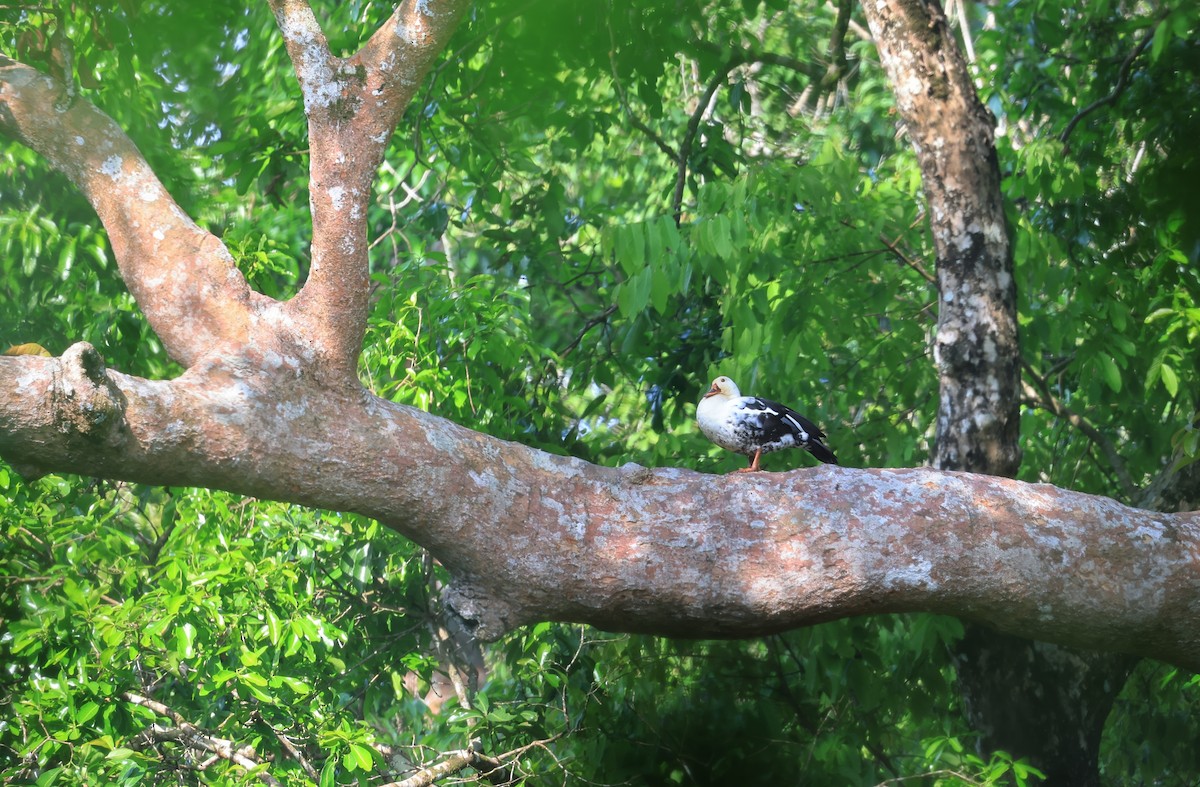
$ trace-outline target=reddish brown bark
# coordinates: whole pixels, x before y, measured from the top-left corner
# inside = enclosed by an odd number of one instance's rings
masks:
[[[197,226],[174,202],[131,140],[107,115],[85,100],[75,100],[61,112],[54,108],[66,91],[60,83],[31,68],[0,56],[0,129],[42,154],[80,188],[97,212],[108,233],[123,279],[171,356],[187,366],[222,342],[246,343],[255,318],[270,302],[250,290],[224,245],[215,236]]]
[[[1128,508],[1108,499],[986,476],[923,470],[859,470],[832,466],[777,474],[710,476],[680,469],[607,468],[501,441],[356,390],[330,389],[288,368],[248,371],[242,361],[192,369],[174,382],[146,381],[105,370],[89,347],[78,345],[61,358],[17,357],[0,361],[0,453],[15,464],[158,484],[205,486],[369,515],[425,545],[456,577],[448,597],[452,607],[481,637],[494,637],[515,626],[546,619],[590,622],[603,628],[695,637],[752,636],[851,615],[912,609],[954,614],[1025,636],[1081,646],[1149,655],[1193,668],[1200,667],[1200,634],[1194,624],[1200,601],[1200,514],[1160,514]]]
[[[53,79],[15,61],[0,57],[0,128],[44,155],[85,193],[108,231],[122,276],[169,353],[186,367],[248,351],[250,364],[284,364],[320,376],[327,384],[357,387],[355,369],[366,321],[368,260],[366,237],[366,208],[373,178],[399,118],[456,26],[467,0],[424,0],[402,3],[359,52],[348,58],[334,58],[308,4],[303,0],[272,0],[273,7],[300,83],[310,134],[311,203],[314,228],[309,279],[295,298],[284,305],[250,290],[225,246],[214,236],[198,227],[173,201],[134,144],[114,122],[89,102],[75,99],[65,111],[58,111],[65,88]]]
[[[418,0],[401,4],[358,53],[346,58],[334,57],[307,0],[270,0],[303,94],[310,139],[310,200],[313,225],[312,263],[306,285],[284,309],[286,318],[304,323],[304,333],[325,370],[352,385],[366,323],[369,296],[366,213],[375,174],[398,121],[468,5],[464,0]]]

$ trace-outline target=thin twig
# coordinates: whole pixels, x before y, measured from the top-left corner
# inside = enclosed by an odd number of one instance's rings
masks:
[[[820,81],[820,75],[813,65],[789,56],[776,53],[744,50],[732,54],[711,78],[690,118],[679,150],[675,151],[670,144],[634,114],[627,101],[616,72],[615,61],[611,65],[615,87],[621,104],[635,129],[643,132],[669,157],[676,163],[677,173],[671,204],[673,219],[678,227],[682,221],[682,205],[690,157],[700,125],[710,106],[712,97],[733,70],[743,65],[762,63],[786,67],[807,75],[812,82]],[[845,61],[844,36],[849,14],[849,2],[842,0],[833,38],[830,43],[831,56],[842,62],[832,63],[824,78],[843,74]],[[712,51],[718,47],[710,42],[699,41],[694,45]]]
[[[156,540],[149,546],[147,557],[146,564],[151,566],[156,565],[162,550],[172,535],[176,525],[179,521],[179,516],[172,516],[170,522],[164,527]]]
[[[548,738],[538,740],[495,756],[484,755],[477,749],[474,740],[469,748],[450,752],[444,755],[446,759],[441,762],[423,769],[403,780],[382,785],[382,787],[427,787],[438,779],[461,771],[472,766],[485,778],[496,771],[508,768],[512,765],[512,761],[534,748],[543,748],[562,737],[564,733],[560,732]],[[516,777],[511,774],[506,774],[506,778],[499,783],[513,782]]]
[[[963,40],[965,52],[969,63],[975,63],[976,59],[976,55],[970,30],[969,23],[966,13],[965,4],[964,0],[955,0],[956,11],[957,19]]]
[[[611,23],[608,27],[610,42],[609,62],[613,83],[619,102],[634,128],[645,134],[673,161],[678,161],[679,153],[663,138],[636,115],[629,104],[616,67],[616,51],[617,47]]]
[[[1059,135],[1060,142],[1065,144],[1076,125],[1086,116],[1101,107],[1115,103],[1128,85],[1129,73],[1133,62],[1153,40],[1156,25],[1148,28],[1140,41],[1124,60],[1119,70],[1116,84],[1108,94],[1090,104],[1075,115]]]
[[[744,59],[735,57],[731,59],[711,77],[689,121],[679,152],[677,163],[678,171],[672,201],[672,214],[676,227],[682,223],[682,202],[691,152],[702,120],[707,112],[713,96],[717,90],[735,68],[745,63]]]
[[[901,250],[898,246],[899,237],[894,241],[889,241],[885,235],[881,232],[879,236],[880,240],[895,257],[907,266],[915,271],[925,279],[928,283],[936,285],[937,281],[935,276],[927,271],[918,261],[912,259]]]
[[[427,787],[432,784],[438,779],[451,775],[471,766],[475,755],[471,748],[448,753],[445,760],[432,766],[423,769],[403,780],[382,785],[382,787]]]
[[[1054,397],[1045,379],[1039,375],[1028,362],[1022,360],[1022,366],[1025,372],[1034,382],[1033,386],[1022,380],[1025,395],[1053,415],[1063,418],[1078,429],[1103,452],[1116,475],[1127,500],[1132,500],[1137,492],[1137,487],[1134,483],[1122,458],[1109,438],[1082,416],[1064,405]]]
[[[600,315],[590,318],[578,334],[560,353],[560,357],[565,357],[580,344],[586,334],[594,327],[605,322],[619,308],[615,305],[611,305],[603,311]]]
[[[302,768],[309,777],[314,780],[319,780],[319,774],[299,749],[288,737],[278,730],[271,724],[267,723],[279,742],[287,752]]]
[[[875,787],[884,787],[887,785],[895,785],[914,780],[926,780],[947,777],[951,777],[960,780],[962,783],[970,785],[977,785],[981,783],[962,772],[949,769],[940,769],[924,773],[893,777],[878,783]]]
[[[752,49],[744,49],[731,56],[730,62],[735,66],[762,63],[784,67],[798,72],[806,76],[811,80],[816,81],[820,78],[821,74],[818,68],[813,64],[788,55],[772,52],[765,52]],[[694,47],[713,53],[721,54],[724,50],[717,44],[706,41],[693,42]]]

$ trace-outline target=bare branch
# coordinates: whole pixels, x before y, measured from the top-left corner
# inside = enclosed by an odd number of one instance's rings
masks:
[[[478,741],[472,741],[470,748],[445,753],[443,761],[423,769],[401,781],[386,784],[381,787],[427,787],[439,779],[459,772],[469,767],[475,768],[483,777],[496,784],[513,784],[517,775],[513,773],[512,762],[533,748],[543,748],[562,737],[562,732],[548,738],[534,741],[496,756],[487,756],[478,750]]]
[[[297,762],[309,777],[315,781],[319,780],[319,774],[299,749],[288,737],[273,726],[268,724],[277,739],[290,756]]]
[[[1074,129],[1086,116],[1103,107],[1115,103],[1127,87],[1130,69],[1133,63],[1153,40],[1156,26],[1152,25],[1144,33],[1140,41],[1126,57],[1119,68],[1117,82],[1109,93],[1085,107],[1073,116],[1059,136],[1060,141],[1065,145]]]
[[[635,127],[647,134],[654,142],[676,162],[677,172],[671,205],[673,219],[678,226],[682,220],[682,204],[691,155],[702,120],[708,112],[713,96],[734,69],[750,63],[761,63],[785,67],[807,75],[812,82],[827,85],[835,84],[845,70],[844,38],[850,15],[850,0],[839,0],[838,14],[829,44],[829,51],[832,61],[824,74],[811,64],[784,54],[746,49],[735,50],[710,78],[688,122],[678,153],[649,128],[635,118],[626,103],[618,85],[619,96]],[[719,47],[711,42],[699,41],[695,46],[710,51],[718,51]]]
[[[733,58],[715,72],[698,100],[697,105],[690,118],[678,154],[677,165],[678,171],[672,201],[672,212],[675,223],[679,225],[682,220],[682,206],[685,184],[692,151],[702,120],[707,113],[714,94],[728,76],[730,72],[745,61],[739,58]]]
[[[582,341],[583,339],[590,330],[598,325],[604,324],[613,313],[619,308],[615,304],[608,307],[598,315],[590,318],[586,321],[583,327],[573,339],[560,351],[559,355],[564,358],[570,354]]]
[[[457,773],[473,765],[476,755],[471,748],[447,753],[444,760],[434,765],[423,769],[403,780],[382,785],[382,787],[427,787],[439,779]]]
[[[964,0],[952,0],[948,10],[950,15],[957,18],[960,32],[963,40],[964,49],[968,63],[974,63],[976,60],[976,56],[969,23],[967,16]]]
[[[251,772],[262,782],[273,787],[282,787],[281,783],[267,772],[260,769],[263,764],[251,746],[237,747],[232,741],[214,736],[187,721],[183,716],[160,702],[131,692],[126,692],[121,695],[127,701],[147,708],[160,715],[169,717],[177,726],[173,728],[153,723],[138,736],[146,744],[153,741],[170,740],[206,750]]]

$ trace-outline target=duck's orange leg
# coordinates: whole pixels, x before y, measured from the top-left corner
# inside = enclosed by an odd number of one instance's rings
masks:
[[[756,451],[749,467],[740,469],[734,472],[744,473],[749,472],[757,472],[761,471],[759,464],[762,451],[761,448]]]

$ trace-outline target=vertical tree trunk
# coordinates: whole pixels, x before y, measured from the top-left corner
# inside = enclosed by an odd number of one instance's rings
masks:
[[[893,84],[899,111],[918,154],[938,258],[939,311],[934,351],[940,382],[940,401],[934,465],[939,468],[1013,477],[1019,467],[1018,416],[1020,372],[1012,252],[1006,224],[993,131],[996,120],[978,100],[965,63],[938,3],[918,0],[870,0],[863,4],[884,66]]]
[[[934,354],[941,383],[934,467],[1013,477],[1020,464],[1019,429],[1020,360],[1012,253],[1004,212],[991,114],[978,100],[966,65],[937,0],[866,0],[863,5],[883,64],[894,86],[897,107],[918,154],[937,255],[939,309]],[[969,720],[982,733],[985,750],[1002,749],[1029,760],[1047,774],[1047,784],[1086,785],[1098,784],[1098,750],[1103,723],[1136,658],[1081,652],[1002,634],[970,624],[956,654],[959,683]]]
[[[1115,699],[1139,658],[1122,654],[1082,651],[1004,634],[980,625],[967,625],[965,637],[956,645],[955,658],[959,687],[968,720],[982,735],[986,750],[1002,750],[1027,759],[1046,774],[1045,785],[1069,785],[1073,787],[1099,787],[1098,755],[1103,727]]]

